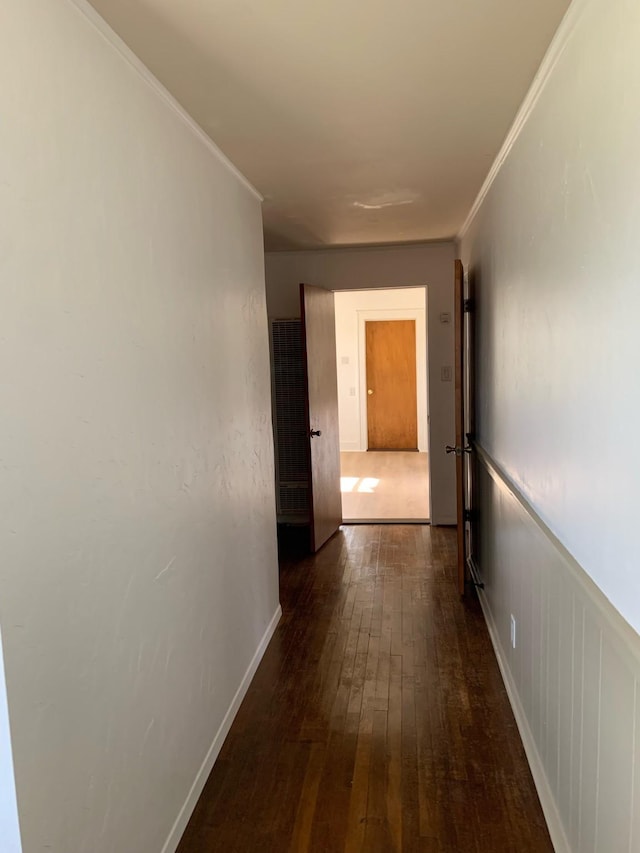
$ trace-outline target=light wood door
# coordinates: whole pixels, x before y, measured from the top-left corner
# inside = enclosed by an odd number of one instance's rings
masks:
[[[416,375],[416,320],[391,320],[387,321],[367,321],[365,325],[366,347],[367,407],[368,450],[417,450],[417,398]]]
[[[310,543],[312,551],[316,552],[336,531],[342,522],[342,509],[340,483],[340,465],[334,297],[333,292],[301,283],[300,289],[303,336],[305,351],[305,378],[307,402],[307,431],[309,438],[309,469],[311,502],[310,523]]]

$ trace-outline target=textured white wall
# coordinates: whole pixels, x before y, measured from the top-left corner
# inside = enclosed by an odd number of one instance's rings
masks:
[[[571,10],[571,28],[540,97],[462,244],[462,256],[477,278],[479,398],[478,431],[481,442],[546,523],[629,622],[640,630],[640,577],[636,536],[640,445],[634,432],[640,415],[640,352],[637,250],[640,227],[640,122],[638,118],[640,5],[634,0],[576,0]]]
[[[340,450],[367,450],[366,384],[366,351],[363,322],[373,320],[413,319],[416,326],[416,369],[418,433],[419,450],[426,452],[428,448],[427,418],[428,414],[427,395],[426,302],[426,288],[339,292],[335,294],[336,336],[338,376],[338,398],[340,422]],[[349,363],[342,363],[346,357]]]
[[[269,369],[260,201],[168,102],[88,20],[81,0],[23,0],[2,5],[0,36],[0,282],[0,377],[3,399],[0,433],[2,463],[0,605],[18,797],[25,853],[47,849],[60,853],[148,853],[161,850],[278,606]]]
[[[444,446],[455,441],[454,382],[442,382],[441,367],[453,365],[454,325],[440,322],[440,314],[453,314],[453,265],[456,247],[452,241],[412,246],[273,253],[266,254],[267,305],[269,316],[281,318],[300,316],[298,286],[301,281],[336,291],[359,289],[428,286],[428,313],[430,449],[432,520],[434,524],[450,524],[456,521],[455,494],[455,460],[445,453]]]

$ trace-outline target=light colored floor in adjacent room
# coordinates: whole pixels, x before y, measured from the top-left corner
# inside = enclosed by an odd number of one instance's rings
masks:
[[[429,493],[428,454],[408,451],[377,451],[361,452],[341,452],[341,480],[343,515],[344,521],[429,521]]]

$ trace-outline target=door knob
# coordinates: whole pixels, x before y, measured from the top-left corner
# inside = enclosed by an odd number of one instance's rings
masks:
[[[310,436],[311,438],[316,437],[320,437],[321,435],[321,430],[318,430],[310,429]]]
[[[368,389],[367,394],[369,395],[373,395],[373,393],[374,393],[372,389]]]
[[[463,452],[466,453],[472,453],[472,448],[469,444],[463,448],[456,446],[446,445],[445,450],[447,454],[453,453],[457,456],[462,456]]]

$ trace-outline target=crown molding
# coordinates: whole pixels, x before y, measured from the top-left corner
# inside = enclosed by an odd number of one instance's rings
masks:
[[[530,117],[554,69],[562,55],[584,11],[591,0],[573,0],[561,22],[550,44],[538,70],[501,147],[455,240],[461,241],[466,234],[523,129]]]
[[[139,58],[114,31],[90,4],[87,0],[67,0],[75,9],[84,16],[93,27],[103,38],[127,63],[144,81],[153,91],[181,120],[219,162],[253,195],[261,202],[265,199],[222,151],[218,147],[211,138],[160,82]]]

